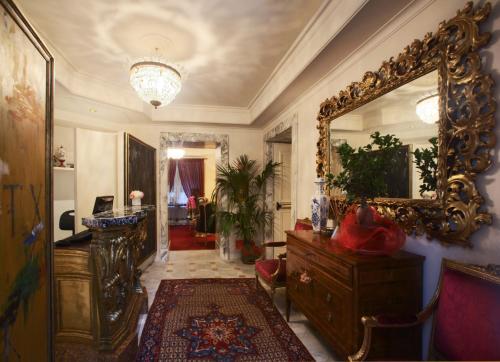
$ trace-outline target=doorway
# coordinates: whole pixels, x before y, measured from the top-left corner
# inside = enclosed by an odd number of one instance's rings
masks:
[[[217,156],[220,152],[220,145],[212,143],[195,143],[185,143],[183,148],[174,148],[184,156],[169,158],[168,201],[168,221],[169,251],[192,250],[214,250],[216,238],[215,231],[215,220],[214,216],[215,208],[211,202],[211,196],[215,187],[216,175],[216,162]]]
[[[167,256],[170,237],[169,228],[169,195],[171,191],[169,182],[170,164],[170,160],[168,156],[168,149],[173,148],[200,149],[211,148],[215,150],[215,164],[228,164],[229,160],[228,135],[219,134],[185,133],[169,132],[167,133],[161,133],[160,138],[160,230],[160,238],[158,260],[165,260]],[[216,246],[220,244],[217,239]],[[210,194],[205,197],[209,198]]]
[[[273,162],[279,163],[278,174],[279,176],[275,179],[273,187],[274,191],[274,206],[275,206],[273,222],[273,232],[274,240],[286,240],[286,236],[285,231],[289,229],[292,222],[291,217],[291,148],[291,138],[289,143],[281,141],[273,143]],[[275,248],[275,255],[278,255],[286,251],[281,248]]]
[[[279,172],[280,176],[267,186],[266,193],[266,206],[268,210],[273,212],[273,223],[266,228],[265,236],[266,240],[282,241],[286,239],[285,231],[292,229],[296,218],[297,166],[297,127],[298,125],[296,113],[289,118],[279,123],[272,129],[265,134],[264,139],[265,162],[272,160],[280,163]],[[285,251],[277,248],[273,251],[275,256]]]

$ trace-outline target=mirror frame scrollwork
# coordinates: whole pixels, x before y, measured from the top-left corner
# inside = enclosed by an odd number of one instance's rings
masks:
[[[494,132],[496,103],[493,97],[494,80],[482,71],[479,50],[489,42],[491,34],[487,32],[481,33],[478,26],[488,17],[491,10],[491,3],[475,8],[470,1],[452,19],[440,23],[437,32],[426,34],[423,40],[415,40],[396,57],[383,62],[378,71],[366,72],[361,81],[351,83],[345,90],[321,103],[317,118],[319,134],[317,157],[317,176],[322,178],[329,169],[329,153],[330,123],[335,119],[410,81],[437,69],[440,114],[438,140],[437,200],[398,199],[378,198],[371,203],[378,211],[396,220],[408,234],[426,235],[443,243],[471,247],[469,236],[483,224],[491,224],[491,215],[481,209],[484,199],[477,190],[476,183],[477,175],[486,170],[492,163],[491,155],[496,142]]]

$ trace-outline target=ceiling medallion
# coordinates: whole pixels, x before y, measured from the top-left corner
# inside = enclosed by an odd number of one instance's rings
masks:
[[[132,65],[130,69],[130,83],[141,99],[146,102],[151,104],[156,108],[165,106],[172,102],[180,91],[182,86],[180,72],[172,66],[162,61],[154,59],[138,61]]]

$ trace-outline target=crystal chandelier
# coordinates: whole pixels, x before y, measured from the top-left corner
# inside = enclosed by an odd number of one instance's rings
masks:
[[[167,105],[172,102],[181,89],[181,76],[178,70],[171,66],[159,61],[152,61],[141,61],[132,65],[130,69],[130,83],[141,99],[157,108]]]
[[[430,124],[436,123],[439,119],[439,97],[436,93],[431,95],[417,101],[416,106],[416,113],[419,118],[425,123]]]

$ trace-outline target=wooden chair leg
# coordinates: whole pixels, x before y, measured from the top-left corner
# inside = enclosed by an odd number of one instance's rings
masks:
[[[286,321],[289,322],[290,318],[291,301],[289,297],[287,295],[286,300]]]
[[[256,288],[260,287],[259,286],[259,280],[257,272],[255,275],[256,283]]]

